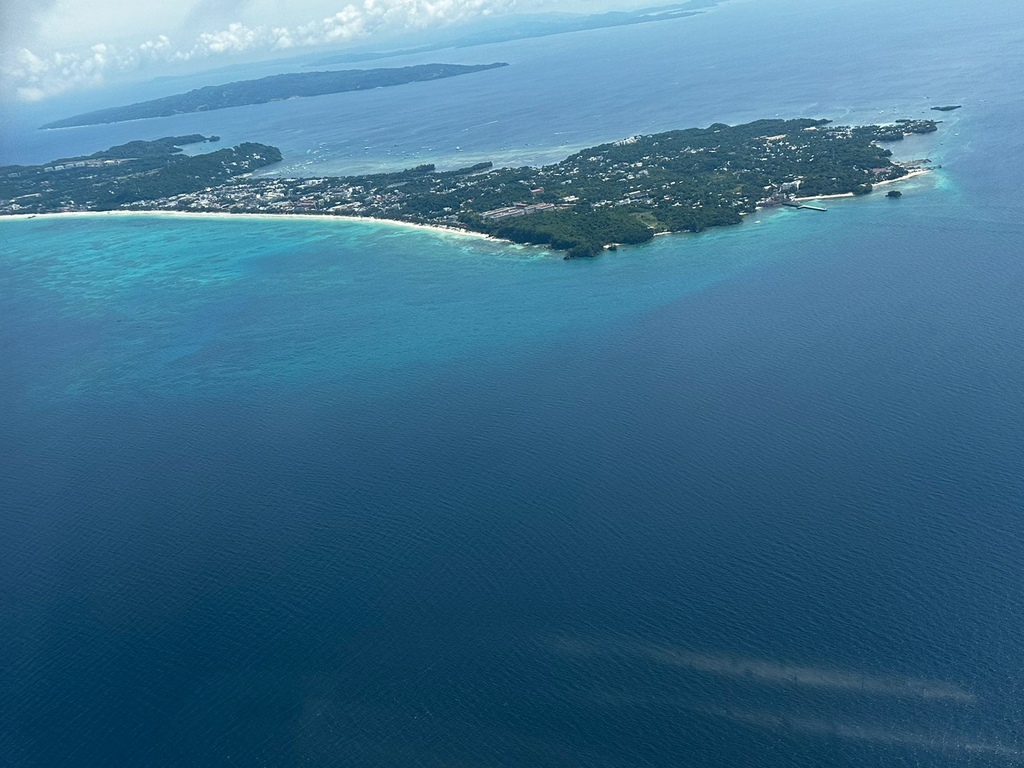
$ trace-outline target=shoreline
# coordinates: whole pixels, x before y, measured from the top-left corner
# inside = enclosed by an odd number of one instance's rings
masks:
[[[384,218],[323,213],[255,213],[216,211],[212,212],[168,210],[111,210],[107,211],[74,211],[15,214],[0,215],[0,220],[25,220],[43,217],[52,218],[56,217],[81,218],[109,216],[120,217],[177,217],[182,218],[237,219],[250,218],[266,221],[271,220],[276,221],[293,219],[322,221],[327,220],[394,226],[431,232],[436,234],[460,236],[511,244],[515,241],[498,238],[488,234],[467,229],[433,224],[427,224]],[[902,177],[873,183],[873,187],[905,181],[932,172],[926,168],[915,168]],[[792,198],[793,203],[858,197],[851,192],[837,194]],[[672,234],[689,234],[685,232],[659,231],[654,233],[654,237]],[[547,250],[552,250],[544,246],[534,246]]]
[[[931,172],[931,169],[923,168],[918,168],[909,171],[907,175],[894,179],[885,180],[872,183],[872,190],[876,187],[908,180]],[[793,202],[804,202],[818,200],[850,198],[858,196],[851,192],[845,193],[803,197],[794,197]]]
[[[874,183],[873,187],[905,181],[920,176],[925,175],[933,171],[929,168],[916,168],[912,170],[909,170],[907,175],[896,179],[886,180]]]
[[[279,221],[292,219],[315,220],[319,221],[332,220],[347,222],[362,222],[372,224],[384,224],[429,231],[445,234],[487,239],[499,241],[488,234],[465,229],[382,218],[325,214],[307,214],[242,213],[163,210],[111,210],[109,211],[66,211],[23,214],[19,213],[0,216],[0,220],[25,220],[34,218],[124,216],[161,216],[191,218],[236,219],[248,218]]]

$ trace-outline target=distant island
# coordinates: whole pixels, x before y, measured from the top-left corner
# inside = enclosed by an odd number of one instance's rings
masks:
[[[961,108],[961,105],[947,105],[945,106],[935,106],[931,107],[932,110],[945,112],[952,111],[956,110]]]
[[[443,172],[428,164],[400,172],[325,178],[253,178],[250,173],[282,159],[276,147],[250,143],[195,156],[182,155],[181,145],[210,140],[197,134],[123,145],[85,157],[65,159],[42,166],[0,167],[0,214],[30,214],[78,211],[177,211],[370,217],[477,232],[516,242],[542,245],[567,252],[567,258],[595,255],[619,244],[642,243],[663,232],[698,232],[711,227],[734,224],[759,207],[777,205],[799,206],[802,200],[826,196],[864,195],[876,185],[907,177],[930,161],[897,164],[880,144],[938,130],[933,120],[902,120],[890,125],[842,127],[821,119],[760,120],[735,127],[723,124],[628,138],[577,152],[559,163],[543,167],[495,168],[488,162]]]
[[[274,101],[401,85],[407,83],[448,78],[508,66],[506,62],[481,65],[428,64],[396,68],[306,72],[277,75],[202,88],[153,100],[81,114],[45,124],[41,129],[51,129],[111,123],[258,104]]]
[[[724,0],[689,0],[689,2],[653,7],[632,11],[612,11],[594,14],[555,12],[485,17],[467,28],[460,25],[454,33],[441,33],[440,41],[425,45],[388,51],[362,51],[325,56],[302,66],[311,67],[376,60],[411,54],[418,54],[453,48],[463,48],[584,31],[676,20],[700,15],[720,4]]]

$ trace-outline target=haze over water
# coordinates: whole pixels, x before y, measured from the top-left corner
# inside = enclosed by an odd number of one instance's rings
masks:
[[[1024,379],[1020,100],[1022,8],[1005,1],[968,12],[926,4],[777,2],[727,3],[700,17],[399,60],[510,61],[510,68],[441,82],[154,121],[49,133],[7,132],[13,161],[45,160],[133,139],[196,132],[281,145],[288,173],[337,173],[418,163],[533,162],[634,133],[769,117],[830,117],[848,123],[930,115],[945,120],[938,133],[893,147],[899,157],[931,157],[942,169],[903,185],[904,197],[830,201],[827,212],[763,211],[742,225],[696,236],[668,236],[591,261],[567,262],[544,251],[362,222],[107,216],[0,221],[0,399],[0,763],[5,765],[702,766],[1000,766],[1024,763],[1021,708]],[[928,112],[939,103],[964,103],[959,113]]]

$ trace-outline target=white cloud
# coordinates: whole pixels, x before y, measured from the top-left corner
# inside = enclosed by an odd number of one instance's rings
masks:
[[[271,29],[271,36],[273,41],[271,47],[274,49],[286,49],[295,46],[291,31],[283,27]]]
[[[411,29],[428,29],[510,10],[518,0],[363,0],[349,3],[327,15],[290,24],[259,23],[239,19],[212,30],[173,35],[163,32],[140,42],[101,42],[71,50],[61,49],[42,52],[27,45],[10,47],[0,63],[0,91],[14,94],[22,100],[37,101],[66,91],[102,85],[107,77],[133,72],[148,66],[198,61],[209,58],[342,43],[381,34]],[[186,19],[211,21],[213,9],[254,14],[268,19],[279,12],[274,0],[270,6],[250,7],[248,0],[233,0],[227,4],[201,0],[185,5],[181,12]],[[43,6],[44,12],[36,21],[43,24],[59,10],[65,10],[79,0],[59,0]],[[27,13],[23,7],[17,17],[27,24]]]
[[[9,68],[9,75],[15,84],[15,92],[18,98],[27,101],[38,101],[66,90],[78,87],[92,87],[102,84],[105,71],[109,63],[110,52],[107,45],[100,43],[93,46],[85,53],[75,54],[56,52],[44,57],[23,48],[16,52],[13,64]]]
[[[193,50],[200,53],[219,54],[245,51],[253,47],[259,40],[260,34],[259,30],[250,28],[239,22],[228,24],[226,29],[212,33],[203,33],[199,35],[196,45]]]

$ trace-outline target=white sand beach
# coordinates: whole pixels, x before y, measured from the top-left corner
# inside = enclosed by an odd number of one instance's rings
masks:
[[[493,239],[487,234],[459,228],[409,222],[384,218],[349,216],[329,214],[285,214],[175,211],[154,210],[150,211],[128,210],[114,210],[110,211],[81,211],[48,213],[16,214],[0,216],[0,220],[22,220],[44,217],[48,218],[61,217],[71,218],[78,217],[82,218],[104,216],[170,217],[238,220],[244,218],[279,221],[295,219],[306,220],[353,222],[390,225],[436,232],[441,234]]]
[[[903,182],[915,177],[929,173],[931,169],[921,168],[912,170],[906,175],[896,179],[885,180],[872,183],[872,188],[877,187],[898,182]],[[797,202],[855,197],[852,192],[837,194],[813,196],[794,197],[793,200]]]

